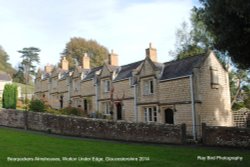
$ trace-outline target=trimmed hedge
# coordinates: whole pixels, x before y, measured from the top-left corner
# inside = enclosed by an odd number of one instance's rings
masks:
[[[16,109],[17,99],[18,92],[17,87],[16,85],[12,84],[6,84],[4,87],[3,96],[2,100],[3,108],[10,109]]]

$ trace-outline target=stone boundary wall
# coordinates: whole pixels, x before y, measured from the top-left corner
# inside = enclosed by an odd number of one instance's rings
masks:
[[[140,123],[114,122],[115,121],[93,119],[71,116],[55,115],[47,113],[29,112],[25,112],[16,110],[12,110],[2,109],[0,112],[0,125],[10,127],[21,128],[46,132],[63,135],[85,137],[105,139],[119,140],[128,141],[145,142],[160,143],[165,143],[180,144],[185,143],[186,139],[186,128],[185,124],[179,125],[150,124]]]
[[[203,144],[211,146],[222,146],[237,147],[241,147],[250,148],[250,128],[229,127],[213,126],[206,126],[206,124],[204,122],[202,125],[202,136]]]

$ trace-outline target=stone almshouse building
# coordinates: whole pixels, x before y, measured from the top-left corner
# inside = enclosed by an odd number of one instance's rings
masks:
[[[65,57],[62,61],[62,68],[54,68],[50,65],[46,66],[44,71],[39,70],[35,83],[35,94],[36,98],[45,99],[51,107],[58,109],[66,107],[70,105],[74,107],[79,107],[91,114],[97,112],[101,113],[115,120],[124,120],[130,122],[139,122],[156,123],[177,124],[186,123],[188,134],[199,135],[201,122],[208,125],[229,126],[233,125],[230,101],[230,97],[228,73],[219,62],[213,52],[203,55],[195,56],[181,60],[162,63],[157,62],[157,56],[156,49],[150,46],[146,51],[146,56],[144,60],[121,66],[118,66],[118,56],[112,52],[109,56],[109,61],[102,66],[94,68],[90,68],[90,59],[86,53],[83,57],[82,67],[78,67],[73,71],[68,71],[68,62]]]

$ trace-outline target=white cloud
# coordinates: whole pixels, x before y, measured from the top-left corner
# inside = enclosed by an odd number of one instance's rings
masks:
[[[20,55],[16,51],[28,46],[34,46],[38,47],[42,50],[41,55],[41,64],[51,63],[56,64],[59,60],[60,54],[71,37],[78,36],[90,39],[94,39],[110,49],[114,49],[119,55],[120,64],[126,64],[138,60],[143,59],[145,55],[144,51],[150,41],[158,49],[158,58],[161,62],[169,60],[168,51],[173,48],[175,40],[175,31],[182,21],[188,20],[189,12],[192,7],[192,0],[182,0],[177,2],[172,0],[152,1],[132,1],[128,2],[112,0],[99,1],[95,0],[89,1],[80,0],[70,1],[63,0],[53,1],[41,1],[43,0],[31,1],[25,0],[19,1],[15,0],[5,1],[0,1],[0,43],[9,54],[13,65],[17,64],[17,59]]]

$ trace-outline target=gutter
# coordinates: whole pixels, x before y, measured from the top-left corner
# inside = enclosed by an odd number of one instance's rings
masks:
[[[95,101],[96,99],[96,111],[100,112],[99,111],[98,104],[98,84],[97,81],[95,85],[97,87],[95,88],[96,94],[95,92],[96,96],[94,97],[96,97]]]
[[[137,88],[137,84],[133,85],[134,87],[134,105],[135,119],[136,124],[138,121],[138,117],[137,104],[137,91],[136,93]]]
[[[192,128],[193,138],[196,142],[197,138],[196,125],[196,117],[195,106],[194,97],[193,82],[193,76],[192,74],[189,76],[190,80],[190,89],[191,99],[192,115]]]

